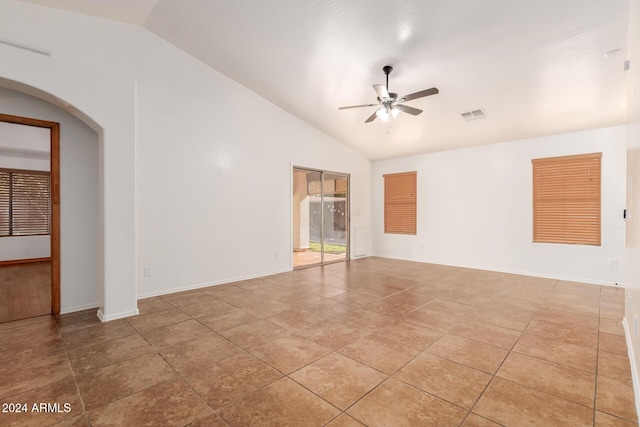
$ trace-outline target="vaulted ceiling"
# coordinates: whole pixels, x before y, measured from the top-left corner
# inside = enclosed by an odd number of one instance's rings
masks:
[[[622,124],[626,122],[626,83],[625,68],[629,0],[548,0],[526,1],[500,0],[298,0],[294,1],[266,0],[23,0],[32,3],[142,26],[313,126],[373,160]],[[338,111],[338,106],[377,103],[372,85],[384,83],[383,65],[393,65],[388,89],[402,95],[437,86],[441,93],[405,103],[425,111],[415,117],[405,113],[387,122],[363,123],[377,108],[373,107]],[[486,118],[466,122],[460,114],[483,108]]]

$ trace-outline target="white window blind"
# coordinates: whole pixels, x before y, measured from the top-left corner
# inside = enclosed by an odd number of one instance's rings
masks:
[[[0,169],[0,236],[15,236],[48,235],[51,229],[51,215],[50,172],[6,169]]]

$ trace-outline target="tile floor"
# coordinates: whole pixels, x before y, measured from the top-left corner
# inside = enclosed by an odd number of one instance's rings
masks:
[[[28,404],[27,413],[0,413],[0,425],[67,426],[389,426],[592,426],[638,426],[622,323],[624,289],[377,258],[369,258],[143,300],[139,301],[140,316],[99,324],[94,310],[54,318],[45,317],[0,324],[0,402]],[[60,403],[44,412],[33,411],[33,403]]]
[[[309,266],[315,264],[320,264],[322,261],[322,255],[320,252],[316,252],[309,250],[305,251],[293,251],[292,256],[293,264],[294,268],[299,267],[305,266]],[[341,261],[346,259],[346,254],[340,254],[324,253],[325,263],[329,263],[337,261]]]

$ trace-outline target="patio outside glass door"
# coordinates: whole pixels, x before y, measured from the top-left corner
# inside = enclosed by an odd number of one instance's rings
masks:
[[[294,268],[325,264],[348,259],[349,233],[349,213],[348,182],[349,176],[345,174],[298,168],[294,168],[293,173],[293,264]]]

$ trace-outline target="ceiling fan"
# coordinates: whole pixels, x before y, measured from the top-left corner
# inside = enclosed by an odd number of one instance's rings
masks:
[[[355,108],[381,106],[374,113],[365,120],[365,124],[371,122],[377,117],[384,121],[388,120],[389,116],[396,118],[401,111],[415,116],[419,114],[423,111],[403,104],[404,102],[423,97],[438,94],[439,90],[435,87],[400,97],[395,93],[388,91],[388,85],[389,75],[394,68],[389,65],[385,65],[382,69],[386,76],[386,86],[381,84],[372,85],[377,94],[377,104],[366,104],[340,107],[337,109],[342,110]]]

